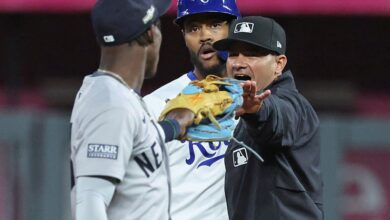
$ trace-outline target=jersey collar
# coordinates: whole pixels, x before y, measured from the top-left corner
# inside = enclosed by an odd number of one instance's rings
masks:
[[[193,69],[191,72],[190,70],[187,74],[188,78],[192,81],[197,80],[196,74],[195,76]]]

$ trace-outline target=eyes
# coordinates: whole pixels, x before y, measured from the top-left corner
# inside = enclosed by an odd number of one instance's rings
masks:
[[[189,24],[184,27],[185,31],[185,32],[189,33],[193,33],[198,32],[202,29],[203,25],[204,27],[212,31],[217,31],[221,29],[222,29],[223,26],[227,24],[227,22],[225,21],[220,21],[216,22],[213,22],[209,24],[205,24],[197,23],[194,22]]]
[[[222,27],[224,25],[222,24],[226,22],[220,22],[218,23],[214,23],[210,25],[211,29],[217,29]]]
[[[198,26],[192,26],[185,32],[195,32],[199,31],[200,27]]]

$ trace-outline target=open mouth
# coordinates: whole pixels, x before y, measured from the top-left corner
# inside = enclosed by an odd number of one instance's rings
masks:
[[[201,58],[206,60],[210,59],[214,56],[216,52],[212,47],[211,45],[205,45],[200,48],[199,54]]]
[[[251,80],[251,77],[247,75],[241,74],[237,74],[233,76],[235,77],[234,78],[238,80],[244,81]]]

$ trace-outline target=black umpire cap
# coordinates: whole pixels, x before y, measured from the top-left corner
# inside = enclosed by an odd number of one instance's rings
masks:
[[[286,37],[285,32],[281,26],[277,22],[270,18],[258,16],[249,16],[247,17],[239,18],[231,24],[228,37],[226,39],[220,40],[214,43],[213,47],[218,50],[229,50],[233,43],[238,42],[243,42],[259,47],[269,50],[278,54],[285,54],[286,50]]]
[[[129,42],[135,39],[143,33],[161,16],[167,11],[171,3],[171,0],[98,0],[92,9],[91,16],[94,31],[99,43],[105,46],[114,46]]]

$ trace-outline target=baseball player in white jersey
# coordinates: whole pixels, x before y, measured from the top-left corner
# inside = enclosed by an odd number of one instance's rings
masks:
[[[228,219],[224,187],[224,178],[225,172],[224,157],[229,141],[213,142],[173,141],[167,145],[171,170],[172,188],[172,199],[171,214],[173,220],[191,220],[195,219],[205,220]],[[191,0],[179,0],[178,5],[178,15],[175,22],[181,29],[190,54],[191,60],[194,65],[194,70],[163,86],[145,97],[145,101],[157,118],[160,114],[167,100],[174,98],[191,80],[202,79],[209,74],[224,76],[226,69],[225,65],[227,54],[215,52],[211,45],[216,41],[227,37],[230,22],[240,15],[234,0],[215,0],[211,1]]]
[[[173,110],[166,119],[158,123],[151,117],[145,104],[138,94],[144,78],[152,77],[156,71],[161,40],[161,34],[158,24],[158,18],[166,11],[170,4],[170,0],[146,0],[142,1],[122,0],[99,0],[92,10],[92,22],[97,39],[101,47],[101,58],[99,68],[94,74],[85,77],[82,85],[76,97],[71,118],[71,156],[74,185],[72,187],[72,209],[75,220],[128,220],[132,219],[141,220],[148,220],[157,219],[166,220],[170,219],[170,184],[168,155],[165,146],[165,142],[177,138],[185,132],[186,126],[192,123],[194,115],[188,110]]]

